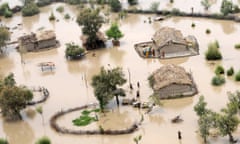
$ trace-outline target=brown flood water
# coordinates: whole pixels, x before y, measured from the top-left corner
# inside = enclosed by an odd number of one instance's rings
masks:
[[[74,16],[74,20],[63,20],[63,14],[59,14],[54,10],[60,5],[66,5],[62,3],[58,3],[53,5],[43,8],[40,15],[28,18],[22,18],[20,14],[10,19],[3,19],[3,23],[8,26],[13,27],[19,23],[24,24],[19,29],[13,30],[13,40],[23,33],[36,32],[39,28],[52,29],[56,31],[57,38],[61,44],[60,48],[34,53],[26,53],[22,54],[22,58],[25,64],[21,64],[21,55],[12,48],[11,48],[7,55],[0,58],[0,73],[2,76],[6,75],[10,72],[14,72],[17,83],[29,86],[43,86],[49,89],[50,93],[49,99],[42,105],[43,109],[44,125],[40,114],[34,113],[35,107],[29,107],[22,113],[24,117],[24,121],[16,123],[10,123],[4,122],[0,117],[0,137],[6,137],[10,142],[10,144],[33,144],[40,137],[44,135],[49,136],[54,144],[77,144],[81,143],[96,144],[134,144],[133,138],[141,134],[143,137],[140,143],[145,144],[167,143],[172,144],[179,144],[177,137],[177,130],[182,131],[182,144],[201,144],[202,140],[197,133],[197,118],[193,108],[197,101],[200,95],[204,95],[209,107],[217,111],[221,109],[227,102],[226,91],[234,91],[239,89],[240,83],[235,82],[232,78],[226,78],[226,84],[220,87],[212,87],[210,81],[214,74],[215,65],[205,61],[204,56],[208,43],[218,39],[220,45],[220,49],[223,55],[223,60],[218,63],[223,65],[227,69],[232,65],[236,71],[240,70],[240,51],[234,48],[234,44],[239,42],[240,25],[234,22],[193,18],[173,17],[161,22],[145,23],[143,22],[154,15],[128,15],[128,17],[120,22],[120,27],[125,36],[121,40],[121,47],[112,47],[109,42],[109,48],[92,51],[83,59],[78,61],[67,61],[64,56],[65,47],[65,43],[73,41],[81,44],[80,38],[81,30],[75,21],[76,10],[70,6],[66,6],[65,11]],[[49,123],[50,118],[55,112],[65,109],[83,105],[89,103],[96,102],[91,85],[91,77],[99,72],[101,65],[109,68],[118,66],[123,68],[128,79],[128,68],[131,73],[131,79],[135,89],[130,93],[127,83],[124,87],[128,90],[127,97],[134,97],[136,92],[136,84],[138,80],[141,85],[140,89],[141,101],[147,101],[152,92],[148,85],[147,79],[149,74],[158,68],[168,63],[177,64],[184,67],[187,71],[191,71],[199,90],[199,94],[192,97],[173,100],[165,100],[162,107],[155,107],[149,115],[144,115],[144,122],[137,132],[132,134],[117,136],[76,136],[59,134],[50,128]],[[147,59],[140,58],[133,48],[134,43],[149,40],[156,30],[164,26],[174,27],[182,31],[184,35],[195,35],[200,43],[200,55],[187,58],[179,58],[167,60]],[[128,126],[132,122],[139,120],[141,113],[145,112],[127,107],[121,107],[117,110],[112,103],[111,110],[104,119],[97,124],[90,125],[89,128],[97,127],[99,123],[104,125],[105,128],[123,128]],[[60,119],[58,123],[66,127],[80,128],[72,126],[71,120],[79,116],[81,112],[74,112]],[[42,72],[37,63],[51,61],[56,64],[56,69],[52,72]],[[212,144],[228,144],[228,137],[210,138]],[[181,124],[171,124],[171,119],[180,113],[184,120]],[[48,17],[53,10],[55,15],[59,20],[59,22],[49,22]],[[211,29],[211,35],[204,34],[207,28]],[[101,30],[104,31],[110,26],[106,23]],[[239,139],[240,129],[233,135]],[[195,28],[190,27],[192,22],[196,24]],[[92,53],[96,53],[96,57],[92,57]],[[86,76],[87,82],[87,86],[84,80]]]

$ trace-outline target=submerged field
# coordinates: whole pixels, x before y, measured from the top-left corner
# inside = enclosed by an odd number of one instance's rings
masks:
[[[220,63],[226,70],[232,66],[236,71],[240,71],[240,50],[234,48],[234,44],[239,43],[240,24],[231,21],[213,20],[207,19],[179,17],[171,17],[163,21],[147,23],[149,17],[154,18],[156,15],[150,15],[130,14],[124,19],[120,20],[119,24],[124,36],[121,40],[120,47],[112,47],[110,41],[107,48],[91,51],[85,58],[78,61],[69,61],[64,57],[65,47],[65,43],[74,42],[81,44],[80,36],[81,34],[81,29],[75,21],[77,11],[74,7],[61,3],[57,3],[43,8],[41,14],[31,17],[23,18],[20,13],[9,19],[2,18],[2,23],[12,28],[21,22],[23,24],[17,29],[13,30],[12,36],[13,40],[25,33],[35,32],[39,29],[50,29],[55,30],[57,38],[60,42],[61,46],[55,49],[40,52],[19,54],[13,47],[9,47],[7,55],[0,58],[0,74],[4,76],[11,72],[14,73],[17,83],[29,86],[43,86],[49,89],[50,97],[43,105],[44,126],[40,115],[36,113],[29,116],[28,113],[35,110],[35,107],[29,107],[22,113],[24,117],[24,121],[15,123],[10,123],[4,122],[0,117],[0,137],[5,137],[9,140],[10,144],[33,144],[35,140],[44,135],[48,136],[54,144],[64,144],[68,143],[75,144],[83,143],[96,144],[134,144],[133,138],[142,134],[142,139],[140,143],[145,144],[164,143],[179,144],[177,137],[177,131],[182,130],[182,144],[199,144],[203,142],[197,132],[198,128],[197,121],[197,117],[193,109],[200,95],[204,95],[209,108],[218,111],[228,102],[227,92],[239,90],[240,82],[235,82],[233,77],[226,77],[226,82],[223,86],[215,87],[211,85],[211,79],[214,75],[214,69]],[[59,134],[52,130],[49,125],[49,120],[52,115],[58,111],[91,103],[96,102],[91,85],[91,77],[99,72],[101,66],[113,68],[118,66],[123,68],[126,78],[128,78],[128,69],[130,70],[132,83],[135,89],[131,92],[127,83],[124,87],[127,91],[127,97],[131,98],[135,97],[138,80],[140,83],[140,97],[142,101],[148,101],[148,96],[152,95],[152,91],[148,84],[147,78],[152,72],[166,64],[176,64],[182,66],[189,72],[191,72],[199,90],[199,94],[188,98],[169,100],[163,100],[163,107],[155,107],[151,113],[144,116],[144,122],[137,132],[128,135],[114,136],[99,135],[95,136],[76,136]],[[136,43],[150,40],[155,31],[159,28],[166,26],[173,27],[182,31],[183,35],[194,35],[198,40],[200,48],[200,55],[189,57],[171,59],[167,60],[149,59],[142,59],[136,52],[133,46]],[[125,127],[143,112],[127,107],[116,108],[114,102],[110,106],[111,110],[106,116],[105,126],[110,128],[113,127]],[[208,43],[219,40],[220,48],[224,58],[220,61],[214,62],[206,62],[204,53],[207,49]],[[70,122],[81,113],[75,112],[62,118],[59,122],[63,126],[76,128]],[[38,65],[40,63],[49,61],[54,62],[57,68],[52,72],[42,72]],[[56,12],[56,8],[61,5],[65,7],[65,12],[69,13],[72,18],[69,20],[64,20],[64,15]],[[228,137],[210,138],[211,144],[228,143]],[[180,114],[184,121],[178,124],[172,124],[170,119]],[[59,21],[49,22],[48,18],[52,10]],[[233,134],[239,140],[240,128]],[[101,30],[105,31],[111,24],[105,24]],[[205,33],[205,29],[211,29],[210,35]],[[191,27],[192,22],[196,24],[195,28]],[[117,16],[113,14],[111,17],[113,19]],[[20,63],[22,58],[25,64]],[[95,58],[91,55],[95,53]]]

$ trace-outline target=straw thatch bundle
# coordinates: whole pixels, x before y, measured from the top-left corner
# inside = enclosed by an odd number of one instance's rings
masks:
[[[154,83],[153,88],[154,90],[158,90],[169,85],[174,84],[182,84],[193,85],[193,83],[189,75],[183,68],[179,66],[175,65],[170,64],[172,65],[168,65],[164,66],[157,70],[153,73]]]

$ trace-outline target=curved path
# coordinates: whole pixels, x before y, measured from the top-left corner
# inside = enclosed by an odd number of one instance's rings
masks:
[[[63,111],[57,112],[56,114],[51,117],[50,122],[51,127],[57,132],[64,134],[84,135],[100,135],[98,134],[105,135],[116,135],[127,134],[132,133],[138,129],[138,127],[141,123],[142,122],[137,123],[133,123],[130,127],[126,129],[114,130],[106,130],[102,129],[90,130],[74,130],[59,126],[57,123],[57,120],[62,116],[72,112],[81,110],[94,106],[96,106],[96,104],[90,104],[88,105],[81,106],[79,107],[73,108]]]

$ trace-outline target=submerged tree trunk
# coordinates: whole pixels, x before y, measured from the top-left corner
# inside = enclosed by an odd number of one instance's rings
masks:
[[[229,138],[230,143],[231,142],[235,142],[234,137],[233,139],[232,133],[230,133],[228,134]]]
[[[118,107],[119,105],[119,99],[118,95],[114,96],[116,97],[116,101]]]

